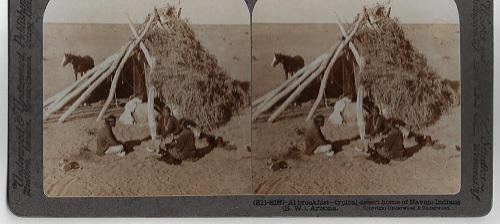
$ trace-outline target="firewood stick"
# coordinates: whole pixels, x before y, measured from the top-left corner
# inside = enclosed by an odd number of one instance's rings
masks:
[[[61,123],[65,121],[90,95],[98,86],[102,84],[116,68],[120,60],[125,52],[127,48],[123,48],[119,54],[115,54],[113,58],[114,58],[113,64],[104,71],[95,82],[91,83],[75,102],[73,103],[59,119],[58,122]],[[81,91],[77,93],[78,95]],[[131,45],[126,45],[129,46]]]
[[[121,61],[115,73],[115,75],[113,79],[108,97],[97,119],[98,121],[101,120],[105,113],[110,103],[113,98],[114,93],[116,89],[116,86],[122,70],[127,60],[132,52],[135,48],[141,41],[143,37],[144,37],[148,30],[155,17],[150,15],[150,19],[147,24],[141,35],[133,41],[132,45],[128,49]]]
[[[288,87],[270,99],[269,102],[264,103],[263,105],[254,112],[252,114],[252,119],[255,120],[259,115],[268,110],[275,104],[280,100],[289,94],[303,81],[312,74],[316,72],[320,69],[321,65],[319,63],[318,65],[310,68],[298,79],[294,82],[287,86]],[[325,64],[323,63],[327,60],[323,60],[321,64]]]
[[[335,63],[335,62],[340,55],[340,54],[345,47],[345,46],[349,44],[351,39],[353,38],[357,31],[362,20],[363,19],[358,19],[358,21],[356,21],[354,29],[352,30],[350,35],[346,37],[346,39],[342,41],[341,42],[339,47],[335,53],[335,54],[331,60],[323,76],[321,83],[319,92],[315,102],[312,107],[306,119],[306,120],[310,120],[320,103],[322,98],[324,97],[324,91],[326,87],[326,85],[332,69]],[[360,17],[358,18],[362,18],[364,17]]]
[[[328,53],[324,53],[308,65],[303,68],[295,73],[296,74],[283,83],[278,87],[256,100],[252,103],[252,108],[256,108],[258,105],[262,105],[266,103],[264,102],[269,102],[272,98],[273,97],[284,89],[289,86],[289,84],[301,77],[307,71],[314,67],[316,67],[320,65],[322,61],[326,59]]]
[[[100,77],[103,71],[109,69],[106,67],[101,67],[102,70],[93,74],[92,76],[77,88],[70,92],[59,101],[55,104],[50,106],[47,110],[48,111],[44,111],[43,118],[43,120],[45,120],[53,113],[64,107],[69,101],[73,99],[86,89],[90,85],[99,77]],[[112,56],[109,57],[116,61],[116,59],[117,55],[116,54]]]

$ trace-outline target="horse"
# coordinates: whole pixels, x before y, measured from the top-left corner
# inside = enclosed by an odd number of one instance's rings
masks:
[[[64,54],[64,55],[61,66],[64,68],[67,64],[71,63],[73,66],[74,73],[75,77],[75,82],[78,78],[79,73],[81,77],[82,76],[88,71],[94,67],[94,59],[91,57],[87,55],[82,57],[82,56],[65,53]]]
[[[281,63],[285,72],[285,79],[286,81],[290,75],[290,78],[293,74],[299,70],[304,67],[304,59],[300,56],[294,56],[294,57],[286,55],[279,53],[275,53],[274,56],[271,66],[274,67]]]

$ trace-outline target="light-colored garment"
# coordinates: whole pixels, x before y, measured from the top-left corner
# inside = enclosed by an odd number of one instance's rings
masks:
[[[192,131],[194,134],[196,139],[199,139],[201,136],[202,132],[199,128],[195,127],[189,127]]]
[[[133,114],[135,120],[135,124],[142,127],[151,125],[149,123],[149,114],[148,103],[140,103],[142,104],[138,104]],[[159,114],[156,110],[152,109],[154,110],[150,113],[153,114],[153,123],[156,125],[160,125],[155,122],[155,121],[159,115]]]
[[[105,154],[108,155],[116,155],[121,156],[119,157],[125,156],[126,152],[125,153],[124,146],[122,145],[114,145],[116,146],[111,146],[106,150]]]
[[[134,113],[136,109],[138,104],[142,103],[142,101],[138,98],[133,98],[133,99],[126,103],[124,110],[125,108],[125,110],[119,118],[119,122],[120,122],[127,125],[132,125],[136,122],[135,121],[133,114]]]
[[[330,157],[334,155],[334,152],[331,144],[326,144],[328,145],[321,145],[317,147],[314,151],[314,154],[325,154],[325,155]]]
[[[402,126],[400,126],[398,127],[401,132],[402,133],[404,138],[408,138],[411,131],[409,128]]]
[[[343,123],[343,119],[344,120],[342,115],[346,107],[346,105],[350,103],[352,101],[348,98],[347,97],[343,98],[335,103],[334,110],[331,115],[330,114],[328,121],[329,119],[330,123],[339,125]]]

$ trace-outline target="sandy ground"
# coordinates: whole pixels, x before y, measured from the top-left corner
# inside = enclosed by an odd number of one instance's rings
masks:
[[[113,130],[120,141],[124,141],[132,151],[124,158],[112,156],[100,157],[95,155],[96,144],[95,130],[103,124],[95,121],[95,117],[80,119],[74,119],[63,124],[49,123],[44,124],[44,193],[50,197],[93,196],[151,196],[174,195],[230,195],[251,193],[251,154],[246,148],[250,143],[250,120],[249,109],[234,117],[227,125],[210,133],[222,137],[238,148],[233,151],[227,151],[221,148],[217,148],[205,157],[195,162],[186,162],[179,166],[172,166],[157,161],[155,156],[146,151],[146,146],[153,144],[149,141],[140,141],[148,137],[148,127],[139,127],[119,125]],[[94,57],[97,64],[120,48],[127,40],[131,34],[127,25],[65,24],[45,24],[44,29],[44,99],[51,96],[73,82],[73,75],[71,67],[61,68],[60,64],[65,51],[84,55],[88,54]],[[249,27],[241,26],[194,26],[194,30],[199,40],[219,60],[219,64],[236,80],[250,81],[250,56]],[[77,162],[81,168],[67,172],[60,170],[57,163],[64,159]],[[203,146],[204,142],[196,142],[199,147]]]
[[[267,164],[268,159],[284,154],[291,145],[304,150],[304,138],[295,131],[305,127],[304,120],[311,106],[311,102],[295,108],[290,108],[273,124],[265,123],[265,115],[252,125],[252,190],[258,194],[454,194],[460,191],[460,151],[455,148],[460,145],[460,109],[456,107],[432,126],[419,132],[428,135],[438,140],[442,148],[438,149],[427,147],[417,150],[411,139],[405,141],[405,146],[414,150],[415,154],[404,161],[393,161],[387,165],[379,165],[366,159],[354,149],[361,142],[355,139],[357,135],[357,128],[353,123],[334,126],[329,124],[324,127],[325,137],[336,143],[338,152],[333,158],[321,156],[304,157],[298,160],[287,160],[290,168],[275,172],[269,170]],[[270,64],[275,51],[294,55],[298,54],[304,57],[306,64],[325,51],[340,38],[340,32],[335,24],[278,25],[272,24],[258,24],[253,26],[252,98],[256,98],[271,90],[284,80],[282,67],[271,68]],[[460,80],[459,53],[459,40],[458,25],[404,25],[407,36],[417,49],[427,56],[429,64],[443,77],[453,80]],[[328,117],[330,111],[324,107],[318,112]]]

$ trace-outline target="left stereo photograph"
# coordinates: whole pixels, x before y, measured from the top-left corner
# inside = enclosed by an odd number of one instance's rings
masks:
[[[240,195],[252,194],[251,167],[250,64],[250,14],[244,1],[218,0],[211,1],[155,0],[138,1],[132,0],[51,0],[46,9],[43,20],[43,188],[46,197],[114,197]],[[206,8],[229,9],[214,13]]]

